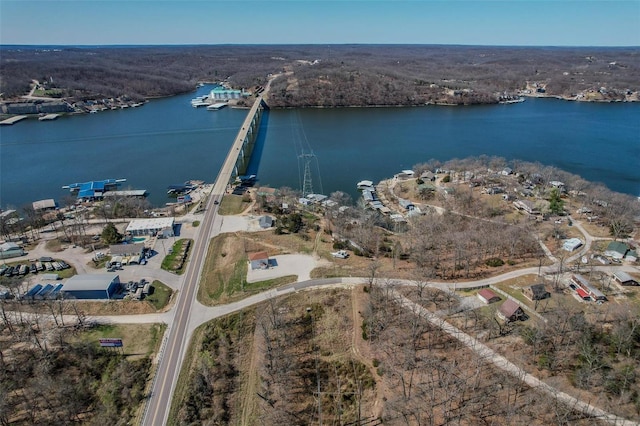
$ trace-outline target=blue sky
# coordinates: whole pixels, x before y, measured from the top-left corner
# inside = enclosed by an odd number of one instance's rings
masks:
[[[617,0],[601,1],[579,0],[430,1],[382,0],[378,1],[306,0],[273,1],[175,0],[107,0],[56,0],[42,1],[20,0],[0,0],[0,44],[99,44],[295,44],[386,43],[508,45],[599,46],[640,46],[640,0]]]

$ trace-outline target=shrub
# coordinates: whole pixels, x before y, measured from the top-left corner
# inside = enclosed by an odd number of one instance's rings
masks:
[[[498,267],[504,265],[504,261],[502,259],[495,257],[494,258],[490,258],[485,261],[485,263],[487,266],[494,267]]]
[[[451,181],[451,177],[448,173],[442,180],[443,183],[447,183]]]

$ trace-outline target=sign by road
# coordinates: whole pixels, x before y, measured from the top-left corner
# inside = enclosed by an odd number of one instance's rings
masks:
[[[120,338],[100,338],[99,341],[101,347],[123,347],[122,339]]]

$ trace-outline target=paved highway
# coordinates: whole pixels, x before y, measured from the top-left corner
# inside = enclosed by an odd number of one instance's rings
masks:
[[[192,308],[196,302],[198,284],[211,237],[215,218],[217,214],[218,204],[222,197],[232,176],[238,155],[254,116],[262,101],[263,97],[259,96],[247,116],[220,170],[208,199],[205,214],[198,232],[194,238],[195,242],[189,263],[187,267],[182,289],[176,302],[175,316],[169,326],[167,339],[163,344],[159,362],[150,397],[143,418],[142,425],[155,426],[167,423],[171,400],[189,340],[188,326],[191,314]]]

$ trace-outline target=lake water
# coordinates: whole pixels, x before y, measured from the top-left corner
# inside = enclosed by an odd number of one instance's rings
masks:
[[[259,185],[284,186],[300,189],[305,161],[310,161],[314,191],[328,194],[336,189],[355,194],[355,183],[361,179],[379,180],[431,158],[441,160],[486,154],[552,165],[605,184],[613,190],[640,196],[640,103],[599,104],[570,102],[550,99],[529,99],[521,104],[464,107],[380,108],[272,110],[264,114],[257,148],[249,171],[258,175]],[[247,111],[227,108],[217,111],[191,108],[189,99],[207,93],[209,88],[204,86],[195,93],[152,101],[141,107],[61,118],[50,122],[27,120],[14,125],[0,127],[0,207],[19,207],[36,200],[47,198],[63,199],[69,193],[61,186],[72,183],[111,178],[127,178],[123,188],[148,189],[151,203],[159,206],[170,200],[166,196],[166,186],[191,179],[214,180]],[[315,157],[299,157],[312,151]]]

